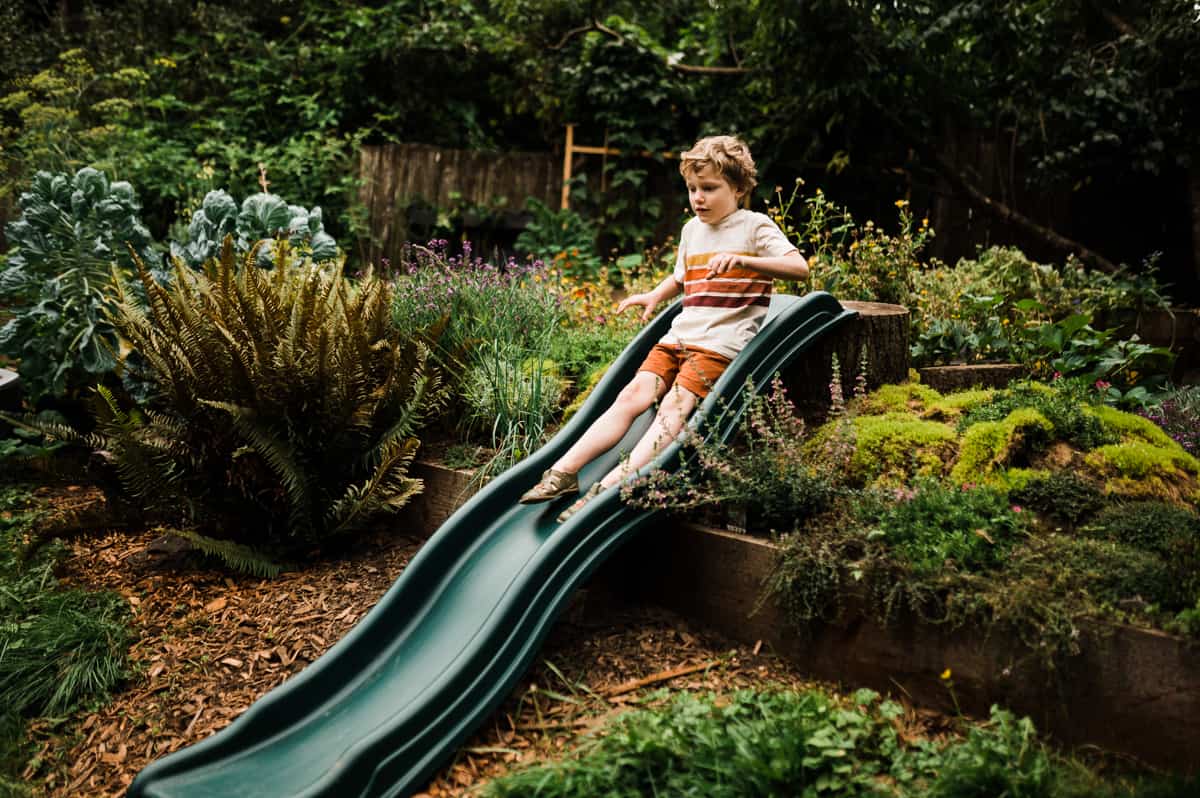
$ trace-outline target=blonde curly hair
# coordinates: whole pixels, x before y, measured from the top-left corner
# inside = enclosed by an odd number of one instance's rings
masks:
[[[703,169],[708,168],[726,180],[735,190],[747,198],[757,184],[757,170],[747,145],[736,136],[722,135],[702,138],[688,151],[681,154],[680,173],[686,179]]]

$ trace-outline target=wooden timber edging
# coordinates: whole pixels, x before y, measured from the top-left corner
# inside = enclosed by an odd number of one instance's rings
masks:
[[[767,540],[697,525],[678,518],[645,530],[601,567],[588,586],[600,595],[661,605],[745,645],[764,644],[814,678],[854,687],[867,687],[928,707],[986,718],[991,705],[1000,705],[1032,718],[1039,728],[1065,746],[1092,745],[1129,755],[1150,765],[1185,772],[1200,772],[1200,664],[1195,644],[1164,633],[1124,626],[1100,627],[1083,635],[1080,654],[1066,661],[1054,675],[1045,673],[1022,642],[976,630],[949,631],[935,625],[912,622],[881,626],[866,613],[848,609],[839,623],[816,625],[803,637],[776,603],[762,599],[763,585],[775,566],[779,548]],[[430,535],[474,492],[470,473],[417,461],[410,472],[425,481],[425,490],[404,509],[401,521],[414,533]],[[954,694],[941,675],[949,668]]]

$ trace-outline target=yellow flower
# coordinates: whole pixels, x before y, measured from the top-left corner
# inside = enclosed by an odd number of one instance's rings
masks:
[[[924,217],[922,220],[921,225],[923,227],[928,227],[929,223],[929,221],[928,217]]]
[[[903,208],[909,205],[908,200],[904,199],[897,199],[894,204],[898,208]]]
[[[952,672],[950,668],[946,668],[940,677],[943,680],[948,680],[952,677]]]
[[[153,62],[156,66],[160,66],[166,68],[176,68],[177,66],[176,62],[172,59],[167,57],[156,57]]]
[[[1138,373],[1135,369],[1128,372],[1128,379],[1130,383],[1135,383],[1138,377]]]

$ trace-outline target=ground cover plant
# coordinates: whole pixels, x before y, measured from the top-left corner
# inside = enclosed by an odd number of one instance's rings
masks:
[[[1079,651],[1082,630],[1090,621],[1115,620],[1181,631],[1193,630],[1200,587],[1200,463],[1161,429],[1143,417],[1105,406],[1099,392],[1063,380],[1056,384],[1018,383],[1006,389],[943,395],[919,384],[893,385],[852,397],[843,412],[806,436],[779,386],[750,413],[737,446],[700,445],[695,453],[703,468],[656,475],[626,492],[636,505],[687,510],[703,506],[762,505],[758,483],[787,482],[791,489],[775,488],[772,512],[747,515],[752,534],[781,533],[781,562],[768,587],[802,630],[819,620],[835,620],[851,607],[862,607],[886,624],[913,618],[958,627],[1005,630],[1028,646],[1016,659],[1037,657],[1045,666]]]
[[[495,780],[483,791],[486,796],[539,796],[543,798],[666,795],[744,796],[798,795],[931,796],[1024,796],[1028,798],[1059,798],[1091,796],[1186,795],[1196,783],[1162,778],[1130,779],[1098,777],[1076,762],[1052,753],[1038,740],[1032,722],[995,707],[986,723],[968,724],[966,734],[930,739],[910,734],[904,727],[905,709],[868,690],[860,690],[843,700],[819,690],[783,691],[766,688],[725,694],[659,692],[648,697],[647,706],[623,713],[583,740],[561,761],[533,766]]]
[[[33,500],[30,485],[0,483],[0,610],[4,615],[0,627],[0,734],[0,796],[23,796],[33,794],[21,776],[33,751],[27,735],[27,724],[36,719],[61,719],[75,711],[103,700],[129,675],[126,649],[132,638],[126,605],[117,594],[62,588],[53,572],[66,553],[58,544],[33,547],[31,533],[39,519],[48,515],[46,508]]]

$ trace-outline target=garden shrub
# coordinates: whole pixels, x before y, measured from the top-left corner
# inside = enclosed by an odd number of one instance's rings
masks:
[[[829,472],[811,451],[805,451],[805,423],[798,417],[778,377],[766,393],[755,395],[753,385],[745,388],[752,395],[734,443],[689,440],[681,457],[685,460],[676,472],[656,471],[623,489],[624,496],[637,507],[687,509],[706,506],[741,506],[747,509],[748,523],[758,528],[790,528],[829,507],[835,492]],[[694,464],[685,458],[694,453]]]
[[[0,353],[19,360],[18,369],[29,398],[76,396],[116,367],[117,335],[105,312],[111,308],[112,270],[133,271],[131,250],[151,265],[155,264],[151,236],[139,218],[140,206],[128,182],[110,182],[104,173],[85,167],[74,174],[39,172],[19,199],[20,219],[7,225],[6,232],[12,247],[0,278],[0,297],[13,317],[0,330]]]
[[[1099,510],[1106,503],[1103,495],[1095,485],[1069,470],[1062,470],[1029,480],[1021,487],[1011,491],[1010,498],[1013,503],[1025,507],[1062,524],[1075,526]]]
[[[277,238],[287,238],[292,252],[319,262],[336,259],[338,252],[336,242],[324,229],[320,206],[307,210],[301,206],[288,205],[283,199],[273,194],[262,192],[247,197],[239,208],[231,196],[222,189],[206,193],[199,208],[193,212],[184,241],[171,241],[171,254],[182,259],[192,268],[200,268],[208,260],[218,257],[225,237],[232,235],[237,255],[243,256],[257,246],[257,265],[264,267],[272,267],[275,248],[269,244]]]
[[[958,422],[960,431],[980,422],[1002,420],[1018,408],[1034,408],[1052,425],[1055,436],[1085,451],[1103,444],[1116,442],[1117,436],[1107,431],[1090,407],[1078,397],[1054,387],[1035,382],[1017,384],[996,393],[990,401],[973,407]]]
[[[1170,438],[1180,445],[1190,454],[1195,457],[1200,457],[1200,386],[1189,386],[1172,392],[1166,395],[1159,404],[1142,411],[1141,415],[1152,421],[1164,430]]]
[[[379,514],[395,511],[420,489],[420,482],[407,476],[407,468],[419,444],[413,433],[443,398],[439,377],[429,363],[425,345],[396,331],[390,323],[388,285],[369,275],[352,287],[338,269],[294,264],[283,241],[271,273],[254,266],[252,251],[239,266],[228,240],[221,257],[196,274],[179,263],[170,289],[157,286],[142,269],[141,281],[151,300],[145,310],[122,288],[114,323],[144,360],[162,398],[152,407],[124,409],[106,392],[98,406],[98,433],[88,441],[111,455],[124,487],[149,508],[179,514],[212,537],[294,553],[311,544],[361,528]]]
[[[869,538],[878,540],[897,553],[899,560],[919,575],[931,574],[949,568],[973,572],[992,570],[1002,563],[1008,552],[1026,529],[1026,517],[1019,507],[1011,507],[1004,493],[985,487],[961,488],[946,487],[933,480],[921,480],[912,488],[863,494],[856,510],[857,518],[871,529]]]
[[[521,263],[511,259],[499,266],[473,255],[469,244],[464,243],[462,255],[450,255],[447,242],[438,240],[425,247],[411,247],[395,281],[392,309],[393,324],[402,332],[434,331],[430,343],[452,382],[453,411],[461,435],[480,431],[478,411],[488,395],[497,414],[485,422],[486,439],[497,453],[479,475],[499,473],[541,445],[557,404],[548,400],[561,395],[562,386],[549,355],[563,315],[563,303],[547,279],[547,273],[541,263]],[[473,411],[468,397],[478,400]],[[522,364],[518,369],[503,364]]]
[[[482,793],[490,798],[513,796],[641,798],[648,795],[741,798],[745,796],[888,796],[895,798],[1131,798],[1135,795],[1182,798],[1196,781],[1150,777],[1131,787],[1116,779],[1100,777],[1074,761],[1054,754],[1041,742],[1031,721],[994,706],[987,720],[967,725],[966,733],[923,737],[905,730],[904,707],[864,688],[843,699],[815,690],[768,689],[740,690],[726,695],[658,692],[651,697],[663,703],[620,713],[561,760],[529,765],[489,782]]]
[[[1200,514],[1190,509],[1159,501],[1142,501],[1113,505],[1102,510],[1082,531],[1090,536],[1118,542],[1158,556],[1167,564],[1170,573],[1169,584],[1176,586],[1185,605],[1200,597]]]

